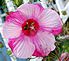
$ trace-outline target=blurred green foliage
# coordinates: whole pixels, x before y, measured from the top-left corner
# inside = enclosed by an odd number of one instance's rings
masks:
[[[23,3],[23,0],[13,0],[14,4],[18,7],[19,6]]]
[[[2,42],[0,42],[0,48],[3,48],[4,46]]]
[[[10,55],[12,54],[12,51],[11,50],[7,50],[7,54]]]
[[[63,26],[63,35],[64,35],[68,34],[69,36],[69,17],[66,22]]]
[[[0,6],[3,4],[4,0],[0,0]]]
[[[67,15],[67,12],[66,11],[62,11],[60,12],[64,15]]]
[[[3,12],[7,12],[7,7],[5,1],[6,0],[0,0],[0,8],[2,11]]]
[[[69,40],[64,40],[63,44],[62,48],[63,46],[64,52],[68,52],[69,54]]]

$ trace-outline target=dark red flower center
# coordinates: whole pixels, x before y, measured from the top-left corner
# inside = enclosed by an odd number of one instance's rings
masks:
[[[23,23],[22,26],[22,30],[25,35],[30,36],[34,36],[37,32],[39,28],[39,25],[37,21],[33,19],[29,19]]]

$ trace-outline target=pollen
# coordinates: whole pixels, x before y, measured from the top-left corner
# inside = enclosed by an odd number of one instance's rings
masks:
[[[39,29],[39,25],[37,21],[33,19],[29,19],[23,23],[22,26],[22,32],[25,34],[23,35],[29,36],[33,36],[37,34],[35,33],[37,33]]]

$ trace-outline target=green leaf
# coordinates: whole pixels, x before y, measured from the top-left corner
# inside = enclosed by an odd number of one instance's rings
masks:
[[[66,11],[62,11],[60,12],[64,15],[67,15],[67,12]]]
[[[64,52],[69,52],[69,40],[64,40],[64,42],[63,46]]]
[[[0,42],[0,48],[3,48],[4,46],[2,42]]]
[[[19,6],[23,3],[23,0],[13,0],[14,4],[18,7]]]
[[[7,50],[7,54],[10,55],[12,54],[12,51],[11,50]]]

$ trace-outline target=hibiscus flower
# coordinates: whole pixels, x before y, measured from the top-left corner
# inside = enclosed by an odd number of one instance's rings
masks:
[[[59,61],[69,61],[69,53],[65,52],[66,53],[62,53],[59,59]]]
[[[19,6],[15,12],[10,12],[9,15],[6,16],[6,20],[4,24],[3,31],[4,37],[7,38],[8,38],[8,44],[12,51],[15,56],[19,58],[28,58],[32,56],[42,57],[44,56],[48,56],[49,53],[55,49],[55,47],[54,43],[56,42],[55,39],[54,35],[58,35],[62,30],[62,22],[58,14],[53,10],[49,9],[45,9],[41,6],[38,4],[21,4],[23,5]]]

